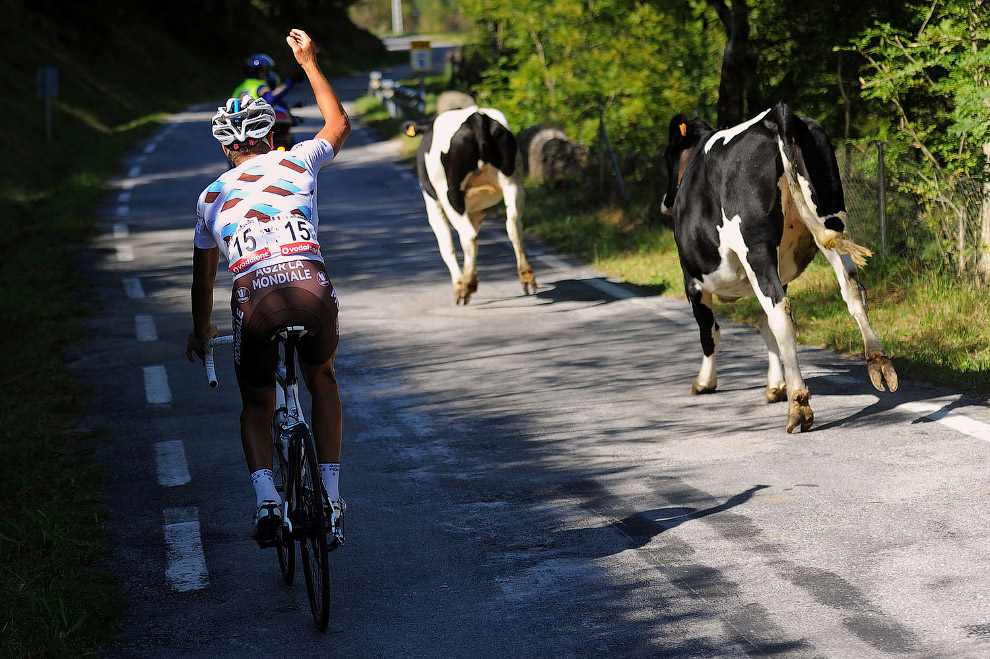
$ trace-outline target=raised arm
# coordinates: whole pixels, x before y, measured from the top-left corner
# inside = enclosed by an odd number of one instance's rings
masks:
[[[320,69],[316,59],[316,45],[304,30],[292,29],[286,39],[297,61],[307,76],[315,96],[317,104],[325,121],[324,127],[316,134],[316,138],[326,139],[333,146],[335,154],[340,150],[351,129],[349,119],[332,87]]]

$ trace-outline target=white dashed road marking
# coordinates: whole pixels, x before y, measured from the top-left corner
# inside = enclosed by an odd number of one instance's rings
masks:
[[[121,262],[129,262],[134,261],[135,258],[132,246],[128,244],[118,244],[116,247],[117,259]]]
[[[159,484],[166,487],[172,487],[188,483],[191,479],[189,472],[183,444],[180,439],[155,443],[156,462],[158,479]]]
[[[163,365],[143,367],[146,395],[146,399],[149,404],[165,404],[171,402],[171,393],[168,383],[166,370]]]
[[[139,176],[141,172],[141,165],[134,165],[129,169],[128,173],[128,177],[135,178]]]
[[[201,589],[207,585],[208,577],[202,545],[197,507],[190,508],[171,508],[164,511],[165,522],[164,531],[167,548],[166,576],[172,588],[177,591],[184,592]]]
[[[157,330],[153,318],[150,314],[139,314],[135,316],[135,331],[137,340],[141,342],[149,342],[158,340]]]
[[[140,279],[136,278],[124,278],[122,281],[125,292],[128,298],[136,299],[146,297]]]
[[[113,234],[114,238],[123,238],[129,236],[129,230],[126,224],[119,223],[113,225]]]
[[[151,154],[155,151],[157,147],[157,143],[153,142],[149,144],[144,148],[143,153],[147,154]]]

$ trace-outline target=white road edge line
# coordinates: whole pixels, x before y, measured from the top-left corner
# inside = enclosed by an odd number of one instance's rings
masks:
[[[157,473],[159,484],[165,487],[172,487],[189,483],[191,479],[188,468],[184,446],[180,439],[155,443]]]
[[[971,437],[990,443],[990,424],[975,420],[963,414],[953,412],[945,408],[953,402],[938,403],[918,401],[904,403],[895,407],[894,411],[900,410],[920,414],[922,419],[928,419],[939,423]]]
[[[157,330],[152,315],[148,314],[139,314],[135,316],[135,331],[137,340],[141,342],[150,342],[158,340]]]
[[[894,409],[923,414],[930,419],[964,434],[990,443],[990,425],[970,418],[962,414],[941,411],[945,405],[923,402],[907,402]],[[603,279],[585,279],[585,283],[607,294],[620,299],[627,299],[634,296],[630,292]],[[540,254],[533,257],[559,269],[571,269],[570,265],[557,257],[549,254]],[[834,381],[841,383],[859,383],[859,379],[851,376],[835,374],[824,376]],[[654,310],[656,315],[681,324],[685,324],[679,319],[675,319],[665,310]]]
[[[124,278],[122,281],[125,292],[128,298],[136,299],[145,297],[144,290],[139,278]]]
[[[146,396],[148,404],[165,404],[171,402],[171,392],[168,384],[167,373],[164,365],[143,367]]]
[[[164,511],[165,522],[164,531],[167,548],[167,559],[165,573],[171,587],[176,591],[185,592],[204,588],[208,583],[208,576],[202,544],[197,508],[171,508]]]

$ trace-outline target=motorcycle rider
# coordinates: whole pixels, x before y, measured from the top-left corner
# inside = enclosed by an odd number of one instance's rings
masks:
[[[231,94],[232,99],[247,96],[264,99],[274,108],[276,115],[276,124],[274,132],[274,144],[276,148],[289,149],[295,143],[290,130],[302,120],[294,117],[282,100],[294,86],[294,81],[291,77],[280,83],[279,78],[274,71],[275,61],[265,53],[250,55],[245,61],[244,67],[246,78]]]
[[[244,67],[246,79],[238,86],[234,90],[230,97],[239,97],[246,94],[254,98],[263,98],[273,107],[282,103],[282,100],[294,86],[294,82],[291,77],[280,83],[278,76],[274,73],[275,62],[271,57],[263,53],[248,56],[245,61]]]

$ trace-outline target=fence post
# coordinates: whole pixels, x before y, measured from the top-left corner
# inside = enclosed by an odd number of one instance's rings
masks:
[[[884,143],[877,139],[876,144],[878,151],[878,196],[881,242],[881,250],[884,257],[887,257],[886,213],[886,189],[885,174],[884,151]]]
[[[608,151],[616,178],[618,182],[623,204],[627,203],[626,190],[625,192],[624,182],[617,159],[607,134],[604,122],[604,110],[600,106],[599,110],[600,114],[600,134],[604,144]]]

